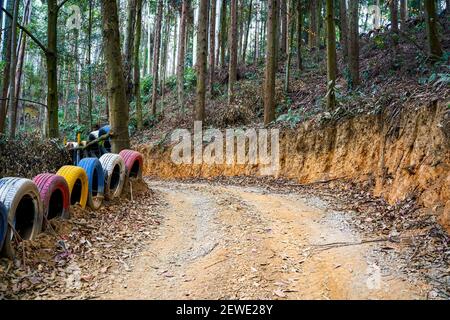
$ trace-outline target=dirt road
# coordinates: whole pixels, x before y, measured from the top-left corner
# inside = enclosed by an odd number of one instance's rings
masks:
[[[381,242],[358,244],[363,238],[348,224],[349,214],[328,209],[325,203],[318,198],[304,198],[298,194],[268,194],[262,189],[173,182],[151,182],[150,187],[159,193],[167,203],[163,210],[164,222],[155,239],[149,242],[146,250],[133,263],[131,270],[113,281],[107,293],[98,298],[105,299],[418,299],[425,298],[426,286],[401,274],[394,259],[387,259],[381,253],[386,243]]]

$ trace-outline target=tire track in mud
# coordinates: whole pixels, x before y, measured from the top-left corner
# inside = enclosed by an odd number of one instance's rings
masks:
[[[284,194],[268,193],[262,189],[231,186],[213,186],[202,183],[193,184],[176,182],[153,181],[148,183],[167,203],[162,213],[165,219],[157,236],[134,262],[134,268],[112,284],[108,293],[98,298],[109,299],[419,299],[425,297],[426,285],[418,281],[413,284],[396,271],[396,265],[385,265],[375,252],[382,244],[373,243],[333,248],[329,250],[317,251],[317,245],[341,242],[359,242],[361,236],[350,226],[344,213],[329,210],[319,198],[303,198],[298,194]]]

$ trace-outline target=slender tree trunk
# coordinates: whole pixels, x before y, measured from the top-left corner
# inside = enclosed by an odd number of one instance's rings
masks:
[[[177,86],[178,104],[180,109],[184,112],[184,70],[185,62],[186,28],[187,14],[188,14],[187,10],[189,6],[188,0],[183,0],[182,6],[182,10],[180,22],[180,31],[178,43],[177,76]]]
[[[91,131],[93,128],[93,101],[92,78],[91,61],[92,47],[91,49],[92,43],[92,34],[93,12],[93,0],[89,0],[89,9],[88,32],[88,45],[87,43],[88,49],[87,57],[88,77],[87,89],[88,93],[88,107],[89,123],[89,127]]]
[[[199,3],[200,8],[199,9],[198,27],[197,40],[197,87],[196,92],[197,96],[195,108],[195,112],[194,121],[204,121],[205,113],[205,104],[206,82],[207,66],[208,38],[207,34],[208,14],[208,0],[200,0]]]
[[[81,126],[81,82],[82,68],[81,59],[79,51],[79,30],[75,28],[75,61],[76,84],[76,109],[76,116],[77,124]]]
[[[220,33],[220,66],[223,67],[225,66],[226,44],[227,40],[227,4],[228,0],[223,0],[222,3],[221,8],[221,12]]]
[[[237,31],[237,0],[231,0],[231,9],[230,14],[231,18],[229,30],[230,50],[229,76],[228,83],[228,104],[231,105],[234,101],[235,92],[234,91],[235,82],[237,81],[237,37],[238,36]]]
[[[336,102],[335,93],[336,71],[337,70],[336,55],[336,34],[334,18],[334,9],[333,0],[326,0],[327,38],[327,108],[330,112],[335,109]]]
[[[287,1],[289,0],[279,0],[280,9],[281,25],[280,50],[280,54],[281,58],[282,58],[286,57],[287,51],[287,36],[288,32],[287,13]]]
[[[308,43],[310,48],[318,48],[318,30],[318,0],[311,0],[310,2],[310,6],[309,33],[308,32],[309,38]]]
[[[437,23],[436,3],[435,0],[425,0],[425,5],[426,25],[428,41],[429,52],[431,60],[438,60],[443,54],[442,47],[439,39]]]
[[[359,69],[359,25],[358,20],[359,4],[357,0],[350,0],[349,3],[350,18],[349,23],[349,66],[351,78],[351,82],[350,87],[355,87],[360,84]]]
[[[169,14],[169,10],[166,10],[165,17],[164,28],[164,37],[162,42],[161,73],[161,114],[163,118],[164,116],[165,104],[165,87],[167,67],[168,47],[170,32],[170,27],[171,15]]]
[[[287,55],[285,71],[285,77],[284,90],[287,95],[289,92],[290,72],[292,52],[292,48],[294,33],[294,27],[295,25],[293,12],[294,14],[293,4],[293,0],[288,0],[287,9],[287,26],[289,26],[287,42]]]
[[[400,0],[400,11],[401,29],[404,30],[405,30],[406,24],[408,17],[408,13],[407,0]]]
[[[133,61],[135,34],[135,30],[136,8],[136,0],[128,0],[127,17],[126,32],[124,49],[124,63],[126,84],[127,98],[129,102],[131,102],[133,94],[132,72],[133,68]]]
[[[398,33],[398,0],[390,0],[389,5],[391,17],[391,28],[394,32]]]
[[[161,30],[162,19],[163,9],[163,1],[159,0],[158,2],[157,17],[155,31],[155,37],[153,57],[153,79],[152,92],[151,107],[152,115],[156,115],[157,109],[156,111],[156,106],[158,91],[158,83],[159,79],[158,78],[159,74],[158,72],[159,68],[160,54]]]
[[[11,27],[12,23],[11,18],[5,16],[5,36],[3,40],[3,45],[2,60],[6,62],[3,69],[2,90],[2,94],[0,102],[0,133],[4,133],[7,111],[8,99],[8,93],[10,78],[11,56]],[[14,11],[14,5],[13,1],[8,1],[7,6],[8,13]]]
[[[0,27],[1,25],[0,29],[3,28],[3,11],[1,11],[0,14]],[[1,45],[2,41],[3,30],[0,30],[0,43]],[[4,8],[4,1],[2,0],[0,0],[0,8]],[[5,30],[6,32],[8,31],[6,30]]]
[[[346,0],[339,0],[339,4],[340,24],[341,33],[340,36],[340,42],[342,49],[343,55],[346,62],[348,61],[348,51],[349,37],[348,22],[347,7]]]
[[[257,0],[256,7],[255,27],[254,47],[254,53],[253,62],[255,66],[257,65],[259,58],[260,43],[259,42],[259,27],[260,20],[259,22],[260,17],[260,13],[259,15],[260,9],[260,4],[258,0]]]
[[[246,27],[246,32],[244,40],[242,56],[242,60],[245,64],[246,60],[247,50],[249,35],[249,34],[252,18],[253,0],[250,0],[249,10],[247,22]]]
[[[211,0],[210,17],[209,42],[210,40],[209,51],[209,92],[212,96],[213,92],[214,84],[215,62],[215,48],[216,46],[215,42],[216,38],[216,0]]]
[[[176,74],[176,63],[178,39],[179,28],[179,24],[178,22],[179,20],[177,16],[175,19],[174,33],[173,38],[173,44],[172,63],[171,73],[172,75]]]
[[[15,108],[16,98],[16,77],[17,55],[17,28],[19,9],[20,0],[14,0],[14,5],[11,34],[11,43],[12,41],[11,50],[11,56],[10,79],[10,84],[9,93],[10,97],[8,102],[9,124],[9,136],[11,139],[15,139],[16,123],[17,109]]]
[[[267,4],[268,6],[267,10],[268,16],[267,31],[266,68],[265,72],[264,95],[264,122],[266,126],[275,119],[275,79],[277,63],[276,58],[277,43],[278,39],[277,37],[278,13],[278,0],[268,0]]]
[[[303,22],[302,5],[302,1],[300,0],[296,0],[297,21],[297,53],[298,71],[300,71],[303,69],[302,56],[301,47],[302,49],[302,28]]]
[[[47,104],[48,114],[47,116],[49,132],[48,133],[50,138],[59,138],[58,105],[57,71],[57,62],[58,57],[57,50],[57,25],[58,7],[57,0],[47,0],[48,14],[48,29],[47,33],[48,39],[48,52],[46,53],[47,67],[47,85],[48,89],[47,94]]]
[[[140,79],[140,46],[141,42],[142,10],[142,0],[136,0],[136,34],[134,46],[134,92],[136,109],[136,113],[137,127],[140,131],[143,127],[143,120],[142,109]]]
[[[124,149],[128,149],[130,145],[128,128],[129,112],[129,107],[126,95],[125,83],[120,44],[119,23],[118,16],[117,1],[101,0],[102,26],[103,32],[104,52],[106,64],[107,76],[108,100],[109,100],[111,132],[113,135],[111,140],[112,144],[112,152],[117,153]]]

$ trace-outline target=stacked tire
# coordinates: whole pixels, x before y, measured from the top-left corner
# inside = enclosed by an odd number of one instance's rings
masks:
[[[7,227],[4,239],[2,253],[9,257],[14,257],[14,250],[13,243],[17,240],[34,240],[41,231],[43,220],[43,207],[39,191],[34,182],[28,179],[16,178],[4,178],[0,180],[0,203],[2,203],[7,216]]]

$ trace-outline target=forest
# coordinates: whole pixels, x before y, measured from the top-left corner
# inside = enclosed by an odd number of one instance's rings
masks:
[[[22,213],[33,211],[20,201],[15,208],[6,206],[8,177],[24,177],[37,183],[54,179],[67,187],[68,198],[47,198],[37,240],[24,231],[32,221],[5,219],[5,235],[0,221],[0,247],[3,240],[15,264],[0,258],[0,299],[448,299],[450,295],[450,62],[450,0],[0,0],[0,218],[2,207]],[[277,163],[277,170],[265,175],[268,163],[262,163],[262,145]],[[184,139],[198,130],[205,135],[193,135],[193,148],[175,145],[174,133]],[[66,182],[45,176],[43,171],[65,177]],[[173,152],[183,149],[184,158],[177,162]],[[58,219],[50,220],[50,210],[60,211]]]

